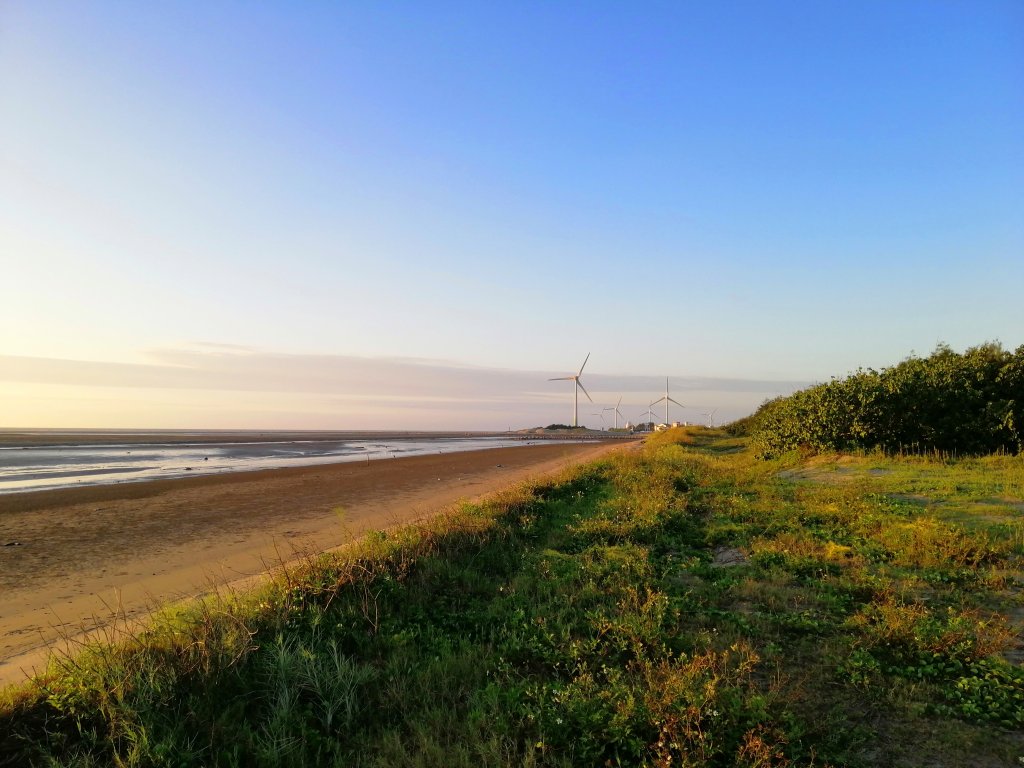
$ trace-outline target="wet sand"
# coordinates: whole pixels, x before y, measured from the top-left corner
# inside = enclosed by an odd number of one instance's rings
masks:
[[[618,443],[548,444],[372,461],[236,473],[133,484],[94,486],[0,496],[0,686],[20,681],[44,666],[49,650],[84,631],[145,616],[157,605],[207,592],[218,586],[248,579],[294,557],[343,545],[364,532],[419,520],[464,499],[475,499],[527,479],[542,477],[622,446]]]

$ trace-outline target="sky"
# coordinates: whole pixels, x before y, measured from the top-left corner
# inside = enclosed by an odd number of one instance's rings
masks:
[[[673,420],[725,422],[753,411],[763,400],[864,367],[882,368],[946,342],[957,350],[992,340],[1014,349],[1024,341],[1024,4],[1016,0],[700,2],[145,3],[0,0],[0,427],[375,429],[513,429],[572,420],[572,383],[547,379],[575,374],[588,354],[579,421],[598,427],[621,396],[623,418],[635,421],[670,386]]]

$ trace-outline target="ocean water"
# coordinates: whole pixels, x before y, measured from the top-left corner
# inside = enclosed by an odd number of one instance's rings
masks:
[[[393,458],[409,456],[526,445],[523,440],[497,437],[417,437],[405,438],[340,440],[335,439],[275,440],[248,442],[149,443],[128,441],[113,444],[0,447],[0,493],[44,490],[75,486],[135,482],[242,471]]]

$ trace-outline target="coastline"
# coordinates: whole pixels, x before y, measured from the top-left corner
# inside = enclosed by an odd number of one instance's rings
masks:
[[[154,607],[265,573],[269,567],[348,543],[365,532],[420,520],[461,500],[474,500],[516,483],[554,473],[572,464],[589,460],[622,446],[623,442],[555,443],[350,463],[329,464],[144,482],[0,495],[0,686],[17,682],[43,667],[50,649],[86,631],[109,626],[113,620],[131,622],[147,615]]]
[[[171,445],[217,443],[247,443],[314,440],[321,441],[337,441],[379,439],[392,440],[426,438],[496,437],[505,436],[515,438],[519,434],[506,432],[365,430],[318,431],[290,430],[166,430],[130,429],[118,430],[104,429],[0,429],[0,448],[40,447],[46,446],[112,445],[141,443]]]

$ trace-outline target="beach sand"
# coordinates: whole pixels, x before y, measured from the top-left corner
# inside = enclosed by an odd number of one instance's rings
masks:
[[[364,532],[423,519],[461,500],[476,499],[527,479],[536,479],[621,447],[621,443],[549,444],[146,482],[0,495],[0,686],[19,682],[44,668],[50,651],[68,648],[84,632],[139,620],[161,604],[201,594],[222,585],[243,583],[283,562],[343,545]]]

